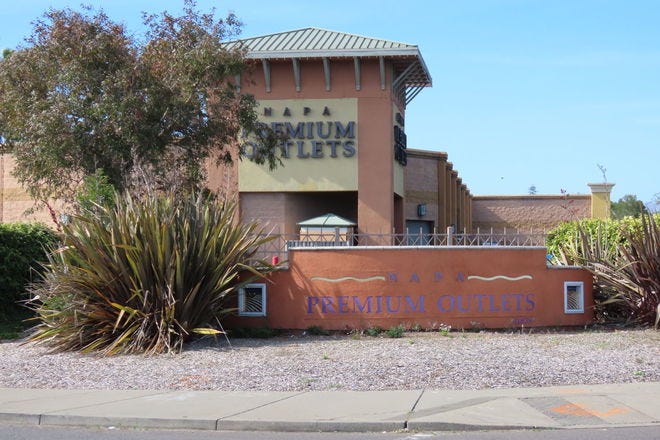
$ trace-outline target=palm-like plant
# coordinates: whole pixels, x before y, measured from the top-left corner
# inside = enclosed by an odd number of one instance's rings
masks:
[[[44,279],[31,288],[40,322],[30,340],[48,343],[56,351],[78,350],[84,352],[99,351],[105,354],[128,353],[154,353],[179,351],[186,340],[196,333],[215,333],[220,318],[228,312],[228,298],[240,287],[258,276],[262,276],[275,268],[265,261],[253,261],[256,250],[266,239],[261,237],[255,223],[239,224],[234,221],[234,204],[215,201],[205,196],[197,194],[181,200],[152,195],[136,200],[129,196],[117,197],[116,205],[85,212],[75,217],[64,229],[64,245],[53,250]]]
[[[613,249],[603,240],[599,233],[595,235],[589,233],[579,226],[580,238],[577,242],[565,244],[562,250],[564,260],[577,262],[592,272],[596,289],[595,295],[597,314],[604,321],[628,324],[653,324],[657,320],[660,295],[660,228],[658,224],[658,217],[650,214],[643,214],[640,227],[624,226],[621,232],[623,240]]]

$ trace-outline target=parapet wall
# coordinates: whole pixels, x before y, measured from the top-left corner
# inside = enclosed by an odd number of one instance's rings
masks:
[[[530,195],[528,196],[474,196],[472,200],[472,210],[473,214],[472,223],[473,231],[478,228],[482,231],[489,231],[492,227],[495,232],[501,232],[504,228],[511,229],[518,229],[526,231],[539,231],[552,229],[562,222],[591,217],[591,195]]]

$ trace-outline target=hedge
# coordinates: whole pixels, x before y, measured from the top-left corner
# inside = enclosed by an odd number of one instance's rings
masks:
[[[42,224],[36,223],[0,223],[0,319],[7,319],[15,313],[19,308],[18,302],[25,299],[25,286],[37,276],[40,262],[46,261],[46,248],[57,241],[57,235],[53,230]]]

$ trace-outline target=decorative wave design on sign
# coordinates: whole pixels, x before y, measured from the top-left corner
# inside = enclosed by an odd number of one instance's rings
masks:
[[[381,276],[377,276],[365,278],[359,278],[353,277],[347,276],[349,277],[344,277],[333,279],[329,278],[317,277],[312,277],[311,280],[316,281],[323,281],[332,283],[336,283],[346,281],[366,282],[377,281],[385,281],[385,277]]]
[[[474,279],[478,280],[487,281],[492,281],[500,279],[502,279],[510,281],[519,281],[525,279],[532,279],[534,278],[530,275],[524,275],[516,277],[510,277],[502,275],[500,275],[489,277],[484,277],[472,275],[467,277],[469,281],[470,280]]]

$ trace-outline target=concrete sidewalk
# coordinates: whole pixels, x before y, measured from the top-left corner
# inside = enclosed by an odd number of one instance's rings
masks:
[[[408,430],[423,431],[546,428],[550,429],[652,425],[660,426],[660,382],[649,383],[533,388],[497,389],[470,391],[437,390],[356,392],[348,391],[270,392],[98,390],[0,389],[0,423],[11,424],[106,426],[140,428],[270,431],[348,431],[355,432]]]

